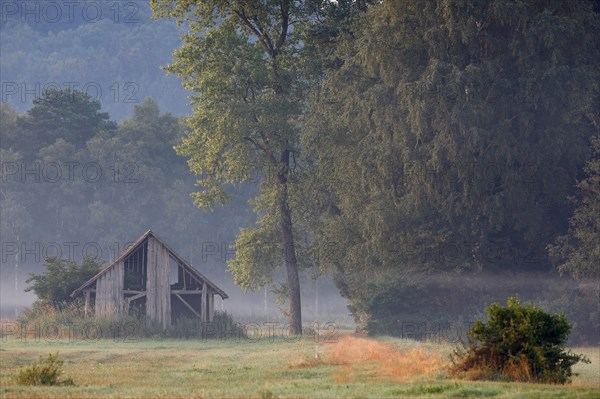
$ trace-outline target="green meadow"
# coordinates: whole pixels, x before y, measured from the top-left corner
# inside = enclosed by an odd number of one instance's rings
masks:
[[[201,340],[147,339],[121,341],[109,339],[95,340],[25,340],[5,337],[0,346],[0,398],[294,398],[472,398],[482,397],[505,398],[600,398],[600,348],[572,348],[575,352],[584,354],[592,360],[590,364],[577,364],[573,370],[578,374],[569,385],[555,385],[458,380],[450,377],[445,370],[451,348],[448,344],[425,343],[388,337],[366,338],[347,334],[338,336],[328,342],[314,336],[291,340],[275,336],[250,339]],[[72,377],[75,386],[22,386],[17,384],[16,377],[20,370],[43,356],[56,351],[64,361],[63,377]]]

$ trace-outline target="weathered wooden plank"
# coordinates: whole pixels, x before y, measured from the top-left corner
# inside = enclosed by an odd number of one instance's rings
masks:
[[[207,291],[207,287],[206,282],[204,282],[202,287],[200,304],[201,312],[200,311],[201,317],[201,321],[206,323],[207,319],[206,317],[207,315],[206,297]]]
[[[169,251],[153,237],[149,237],[148,242],[147,269],[147,300],[146,313],[149,319],[159,322],[163,328],[169,327],[171,323],[171,314],[170,297],[171,293],[170,286],[170,276]]]
[[[135,295],[131,297],[125,298],[125,302],[127,302],[129,304],[133,301],[142,297],[146,295],[145,291],[144,293],[143,291],[142,293]]]
[[[84,312],[84,316],[86,317],[88,316],[90,301],[90,290],[85,290],[84,293],[85,297]]]
[[[214,293],[212,292],[208,294],[208,321],[211,322],[214,320]]]
[[[168,249],[161,244],[162,264],[161,299],[162,299],[162,319],[163,327],[166,328],[171,325],[171,300],[170,277],[170,255]]]
[[[125,304],[123,290],[124,292],[124,273],[125,275],[124,263],[122,260],[115,268],[115,277],[113,281],[113,285],[112,289],[115,296],[115,307],[117,311],[117,316],[121,318],[124,314],[124,308]]]
[[[172,295],[173,294],[188,295],[197,295],[201,294],[201,291],[199,290],[171,290]]]
[[[125,315],[129,314],[130,308],[131,303],[135,300],[141,298],[145,296],[146,294],[147,293],[143,292],[136,295],[124,299],[124,315]]]
[[[200,314],[195,310],[193,308],[189,303],[182,298],[179,294],[175,294],[182,302],[182,303],[188,307],[188,309],[192,311],[197,317],[201,318]]]
[[[96,307],[95,312],[96,316],[107,316],[111,318],[116,319],[122,316],[124,305],[123,291],[124,279],[124,266],[123,262],[119,262],[119,263],[102,275],[97,279],[96,292]]]
[[[104,288],[105,282],[105,274],[100,276],[97,280],[96,284],[96,288],[97,292],[96,291],[95,313],[96,317],[100,317],[104,315],[105,311],[105,292]]]
[[[186,289],[185,274],[185,272],[182,266],[177,263],[177,270],[178,274],[177,281],[178,285],[183,285],[183,288]]]
[[[157,294],[156,283],[156,241],[153,237],[149,237],[147,245],[147,255],[146,257],[147,261],[146,265],[147,273],[146,289],[147,295],[146,310],[146,314],[149,320],[157,320],[156,307]]]

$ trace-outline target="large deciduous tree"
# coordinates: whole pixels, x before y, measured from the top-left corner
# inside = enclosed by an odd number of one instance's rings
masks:
[[[600,123],[600,119],[597,115],[595,119],[599,130],[592,140],[592,144],[594,152],[593,158],[588,161],[585,168],[587,176],[579,182],[577,195],[572,198],[577,207],[569,221],[569,230],[567,234],[559,236],[554,245],[549,246],[549,253],[558,261],[561,272],[566,272],[579,279],[590,278],[600,279]]]
[[[569,213],[567,197],[589,154],[588,140],[594,129],[588,116],[598,104],[599,19],[590,2],[461,1],[440,0],[430,2],[386,1],[373,6],[338,45],[336,62],[330,69],[310,113],[302,136],[304,149],[313,167],[311,184],[320,188],[318,223],[315,242],[325,262],[334,265],[343,294],[355,299],[362,295],[373,298],[366,282],[384,283],[392,275],[406,282],[407,274],[467,270],[550,270],[544,246],[565,229]]]
[[[309,12],[305,3],[286,0],[272,1],[224,1],[152,0],[152,7],[157,17],[173,17],[188,24],[189,32],[182,36],[184,44],[175,54],[175,61],[165,69],[181,76],[185,87],[193,92],[194,113],[188,121],[192,131],[177,148],[179,153],[189,158],[189,168],[200,177],[198,183],[203,189],[195,194],[195,204],[204,209],[230,200],[226,185],[251,181],[258,177],[261,191],[255,203],[260,219],[254,229],[242,229],[235,243],[236,257],[229,263],[236,283],[247,289],[255,289],[274,282],[273,272],[284,264],[287,276],[286,283],[280,286],[281,292],[287,292],[289,328],[291,334],[301,334],[301,303],[298,252],[293,210],[290,201],[299,142],[299,123],[307,81],[302,66],[303,35],[309,22]]]

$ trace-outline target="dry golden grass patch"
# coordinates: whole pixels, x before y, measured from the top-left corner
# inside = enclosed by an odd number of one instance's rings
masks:
[[[356,336],[344,336],[337,343],[330,344],[323,363],[339,366],[334,375],[336,382],[343,383],[351,382],[357,378],[378,381],[406,381],[418,378],[430,378],[446,369],[448,365],[448,361],[441,357],[422,348],[400,349],[391,344],[382,342],[372,339]]]

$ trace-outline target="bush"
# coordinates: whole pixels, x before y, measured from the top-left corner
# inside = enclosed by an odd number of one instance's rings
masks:
[[[18,384],[23,385],[74,385],[73,381],[70,377],[64,380],[59,379],[62,372],[63,361],[58,359],[58,352],[55,354],[49,354],[45,360],[40,356],[37,363],[34,363],[20,371],[17,380]]]
[[[454,374],[462,374],[471,379],[496,379],[514,381],[557,383],[563,384],[570,381],[572,374],[572,366],[580,361],[589,362],[584,356],[564,351],[571,326],[563,314],[549,314],[530,303],[521,306],[519,297],[510,297],[507,302],[507,308],[494,303],[486,309],[489,320],[485,323],[478,320],[468,331],[469,344],[456,349],[452,358],[453,365],[450,371]]]
[[[45,270],[44,274],[38,275],[31,273],[26,281],[27,284],[32,284],[24,290],[27,291],[33,291],[39,300],[45,305],[49,305],[55,308],[60,308],[64,305],[73,301],[70,295],[74,290],[78,288],[89,279],[101,270],[101,264],[95,257],[85,256],[79,267],[75,262],[52,256],[45,257],[44,266]]]

